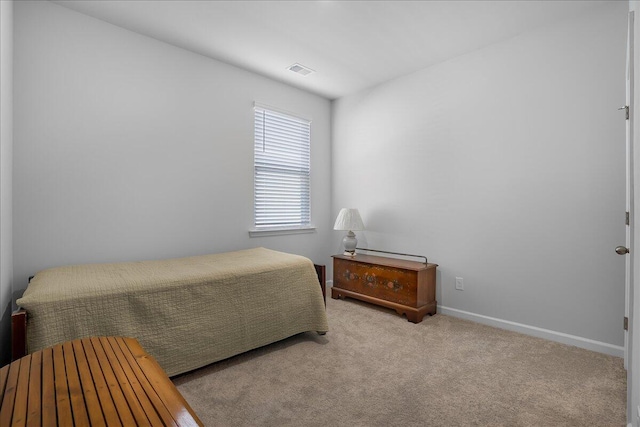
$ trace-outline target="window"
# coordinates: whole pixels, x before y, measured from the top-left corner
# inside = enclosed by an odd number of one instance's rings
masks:
[[[253,232],[287,230],[312,230],[310,223],[310,121],[300,118],[256,104],[254,111],[254,228]]]

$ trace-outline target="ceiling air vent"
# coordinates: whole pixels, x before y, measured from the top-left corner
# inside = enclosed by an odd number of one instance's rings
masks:
[[[314,72],[314,70],[297,63],[294,64],[287,68],[289,70],[304,76],[308,75]]]

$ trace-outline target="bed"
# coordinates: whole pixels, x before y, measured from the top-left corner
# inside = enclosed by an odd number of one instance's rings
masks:
[[[87,264],[46,269],[36,274],[17,303],[26,313],[26,346],[30,353],[62,342],[92,336],[122,336],[136,338],[145,350],[156,359],[169,376],[180,374],[206,365],[283,339],[302,332],[313,331],[323,334],[328,330],[323,294],[314,265],[308,258],[262,248],[176,259],[108,264]]]

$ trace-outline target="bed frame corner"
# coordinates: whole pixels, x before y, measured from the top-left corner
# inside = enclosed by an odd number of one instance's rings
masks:
[[[11,342],[11,347],[12,361],[19,359],[27,354],[26,343],[27,311],[22,308],[20,308],[11,314],[11,325],[12,329]]]
[[[323,265],[314,264],[314,265],[318,278],[322,292],[324,301],[326,307],[326,267],[327,266]]]

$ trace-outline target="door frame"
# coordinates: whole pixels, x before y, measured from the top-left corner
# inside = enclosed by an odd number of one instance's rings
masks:
[[[628,261],[630,274],[628,287],[625,293],[625,314],[628,314],[629,322],[625,342],[625,357],[627,369],[627,421],[629,426],[639,426],[638,411],[640,407],[640,352],[638,346],[640,342],[640,316],[635,316],[634,313],[640,313],[640,281],[638,275],[634,275],[634,266],[640,265],[640,251],[635,251],[634,242],[640,241],[640,227],[634,227],[633,224],[640,224],[640,210],[636,209],[636,200],[640,200],[640,175],[632,167],[630,173],[630,181],[633,186],[629,208],[630,236]],[[628,37],[630,61],[630,77],[632,82],[639,78],[638,73],[640,69],[638,48],[640,44],[638,38],[640,31],[639,24],[634,15],[635,10],[640,10],[640,2],[633,0],[629,0],[629,6]],[[636,111],[640,97],[640,93],[637,86],[630,88],[629,112],[630,140],[629,152],[631,164],[640,164],[640,139],[633,131],[635,123],[639,123]]]
[[[634,97],[634,48],[634,11],[629,11],[628,19],[627,56],[626,63],[626,101],[625,103],[627,116],[625,121],[626,125],[626,142],[625,140],[626,156],[625,160],[626,168],[626,207],[627,219],[625,229],[625,245],[630,251],[634,244],[634,222],[632,218],[635,211],[634,206],[634,169],[633,152],[634,122],[632,118]],[[624,316],[629,320],[633,312],[632,301],[633,290],[632,289],[634,256],[625,256],[625,311]],[[624,368],[628,369],[630,339],[628,328],[625,328],[624,335]]]

